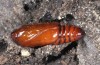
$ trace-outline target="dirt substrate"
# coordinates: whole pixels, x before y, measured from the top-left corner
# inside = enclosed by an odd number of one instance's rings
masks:
[[[98,0],[0,0],[0,65],[100,65],[100,1]],[[79,40],[78,41],[60,45],[47,45],[42,47],[36,48],[21,47],[21,46],[16,44],[11,38],[11,32],[15,29],[25,24],[30,24],[42,22],[52,22],[52,20],[58,21],[64,19],[63,21],[67,20],[67,22],[65,23],[72,24],[78,26],[84,30],[86,34],[83,39]]]

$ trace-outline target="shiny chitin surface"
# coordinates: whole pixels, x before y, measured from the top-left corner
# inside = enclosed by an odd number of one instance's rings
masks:
[[[66,25],[68,24],[64,25],[60,25],[59,23],[55,22],[53,23],[43,23],[33,24],[25,25],[21,27],[18,29],[14,30],[11,34],[12,39],[17,43],[22,46],[27,47],[33,47],[42,46],[50,44],[63,44],[64,42],[68,43],[66,42],[72,42],[78,40],[82,38],[84,34],[84,31],[80,28],[73,25]]]

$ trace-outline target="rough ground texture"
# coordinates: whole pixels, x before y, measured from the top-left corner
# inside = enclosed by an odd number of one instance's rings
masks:
[[[0,0],[0,65],[100,65],[100,1],[98,0]],[[84,30],[86,34],[84,38],[76,42],[74,42],[68,45],[69,44],[57,45],[48,45],[43,47],[37,48],[25,48],[18,45],[11,39],[10,35],[13,30],[21,26],[21,25],[33,23],[38,23],[41,19],[42,23],[44,20],[59,19],[66,17],[66,14],[71,14],[73,15],[75,19],[72,23],[73,24],[77,26],[79,26]],[[22,53],[24,52],[20,52],[23,50],[27,50],[30,54],[29,56],[23,56]]]

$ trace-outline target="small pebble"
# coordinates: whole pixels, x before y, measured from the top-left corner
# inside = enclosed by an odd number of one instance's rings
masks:
[[[8,59],[4,56],[2,54],[0,57],[0,65],[2,65],[6,63]]]
[[[22,50],[21,51],[21,56],[27,57],[31,55],[29,51],[24,49]]]

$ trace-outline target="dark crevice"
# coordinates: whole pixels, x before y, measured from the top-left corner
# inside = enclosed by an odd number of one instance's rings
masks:
[[[0,52],[4,52],[7,48],[8,44],[3,38],[1,41],[0,39]]]
[[[47,21],[51,22],[53,19],[50,12],[46,12],[44,16],[38,21],[43,22],[49,22]]]
[[[72,21],[74,18],[74,16],[70,14],[67,14],[65,19],[67,20],[65,21]]]
[[[27,3],[23,3],[23,7],[25,11],[34,10],[38,9],[40,7],[42,0],[36,0],[34,1],[35,2],[31,1]]]
[[[36,56],[34,52],[30,54],[33,56],[34,58]]]
[[[53,19],[50,12],[46,12],[46,14],[41,18],[40,18],[39,22],[60,22],[58,23],[62,22],[65,23],[63,22],[67,23],[66,22],[70,24],[73,22],[74,18],[74,16],[70,14],[67,14],[66,17],[63,18],[59,20],[57,19]]]
[[[18,52],[17,55],[21,56],[21,52]]]
[[[28,5],[29,4],[24,4],[24,10],[27,11],[30,9]]]
[[[76,49],[78,43],[77,42],[73,42],[70,44],[62,50],[61,51],[60,55],[59,53],[58,56],[48,55],[48,56],[43,58],[43,62],[47,64],[48,63],[53,62],[51,61],[55,61],[60,58],[61,58],[62,55],[64,55],[69,52],[72,48]],[[75,61],[77,59],[77,55],[76,54]]]
[[[79,60],[76,54],[74,57],[74,62],[75,60],[77,64],[75,65],[79,65]]]

